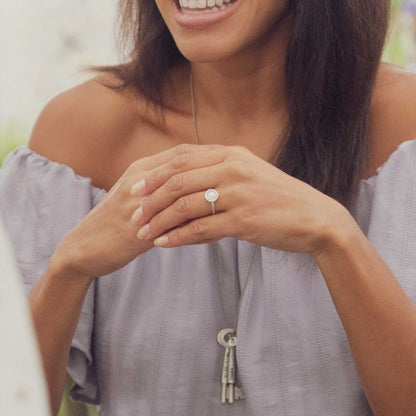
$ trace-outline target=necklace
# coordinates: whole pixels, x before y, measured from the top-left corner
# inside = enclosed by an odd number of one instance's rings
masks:
[[[236,376],[237,368],[236,357],[237,335],[236,331],[241,302],[248,280],[248,278],[252,263],[258,246],[256,244],[251,260],[243,289],[239,298],[237,313],[234,326],[233,328],[225,328],[220,330],[217,335],[217,341],[225,349],[221,378],[221,382],[222,386],[221,391],[221,402],[222,404],[235,402],[233,400],[245,399],[245,394],[243,388],[236,385]],[[190,69],[190,80],[189,78],[192,109],[193,120],[196,144],[199,144],[199,139],[198,134],[193,85],[192,71]],[[224,306],[224,297],[220,287],[223,306]]]

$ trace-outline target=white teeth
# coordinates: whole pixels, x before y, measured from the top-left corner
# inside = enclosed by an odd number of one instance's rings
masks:
[[[178,0],[182,12],[188,13],[195,13],[216,11],[225,9],[229,6],[235,2],[232,0]]]

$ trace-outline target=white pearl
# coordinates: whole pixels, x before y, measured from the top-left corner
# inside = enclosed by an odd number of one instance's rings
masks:
[[[218,198],[218,192],[214,189],[208,189],[205,194],[205,198],[210,202],[215,202]]]

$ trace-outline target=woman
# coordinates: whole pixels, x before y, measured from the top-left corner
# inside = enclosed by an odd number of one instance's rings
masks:
[[[24,277],[47,376],[52,406],[56,413],[61,397],[66,368],[76,383],[71,396],[90,403],[99,403],[101,415],[382,415],[415,414],[416,289],[415,228],[416,156],[415,75],[379,62],[388,23],[388,0],[311,1],[243,0],[219,3],[129,0],[121,3],[125,40],[134,40],[128,64],[102,68],[102,74],[57,96],[45,107],[34,128],[28,147],[20,147],[8,157],[1,174],[2,209]]]

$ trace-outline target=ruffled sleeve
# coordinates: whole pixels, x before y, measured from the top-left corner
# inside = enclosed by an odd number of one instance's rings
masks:
[[[13,245],[19,270],[22,277],[26,294],[30,292],[32,286],[46,270],[49,260],[63,236],[83,218],[105,195],[106,191],[92,186],[90,179],[78,175],[68,166],[54,162],[34,152],[26,146],[20,146],[7,156],[0,171],[0,213],[4,220],[5,226]],[[95,282],[88,290],[73,340],[69,359],[68,372],[76,384],[70,393],[73,399],[95,404],[99,403],[99,396],[92,347],[92,339],[94,320],[94,304]]]
[[[372,178],[373,192],[371,211],[369,222],[368,238],[399,281],[411,299],[416,302],[416,138],[401,143],[384,164],[377,169],[377,175]]]

